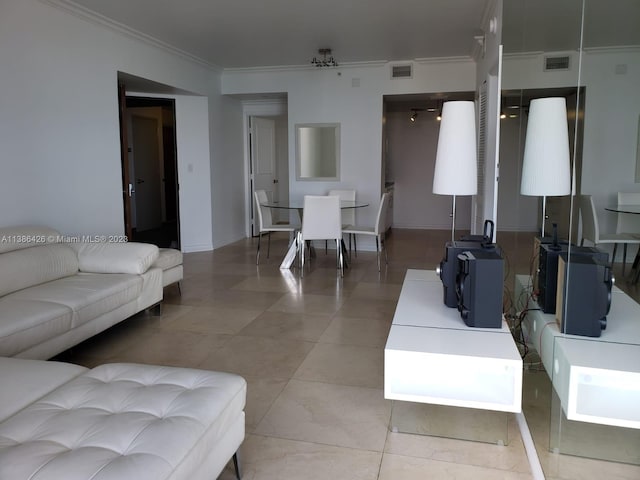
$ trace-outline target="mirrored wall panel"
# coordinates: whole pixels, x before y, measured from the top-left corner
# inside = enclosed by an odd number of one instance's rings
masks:
[[[505,49],[501,124],[500,185],[498,227],[514,233],[515,243],[531,243],[531,261],[511,265],[515,271],[512,314],[525,365],[523,407],[546,478],[640,478],[640,303],[640,291],[633,263],[637,258],[637,245],[630,241],[614,249],[616,234],[640,235],[640,214],[620,213],[620,198],[629,203],[640,190],[636,178],[638,147],[638,118],[640,110],[640,2],[629,0],[600,1],[596,0],[504,0],[503,44]],[[542,213],[543,197],[522,194],[523,163],[532,112],[532,101],[544,98],[564,98],[567,106],[571,178],[570,194],[547,196],[545,218]],[[580,246],[598,249],[588,261],[580,258]],[[558,171],[548,165],[535,173],[550,178]],[[541,238],[543,222],[547,238]],[[608,294],[613,276],[617,280]]]

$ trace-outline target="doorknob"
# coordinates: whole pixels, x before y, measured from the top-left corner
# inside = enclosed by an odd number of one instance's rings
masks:
[[[135,189],[133,188],[133,184],[129,183],[128,186],[128,196],[131,197],[134,192],[135,194]]]

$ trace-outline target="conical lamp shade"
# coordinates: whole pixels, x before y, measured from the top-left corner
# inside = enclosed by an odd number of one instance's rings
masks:
[[[443,104],[442,116],[438,140],[436,160],[433,184],[433,193],[448,195],[475,195],[477,191],[477,167],[475,109],[474,102],[470,101],[450,101]]]
[[[521,186],[521,194],[531,196],[560,196],[570,194],[571,189],[570,172],[570,161],[566,102],[565,98],[543,98],[532,100],[530,104],[524,153]]]

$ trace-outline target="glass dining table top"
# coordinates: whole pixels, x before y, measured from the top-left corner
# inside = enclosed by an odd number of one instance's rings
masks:
[[[613,212],[623,213],[636,214],[640,214],[640,205],[632,204],[634,205],[627,205],[619,204],[621,205],[610,206],[605,208],[605,210]]]
[[[261,203],[262,206],[271,208],[290,209],[296,209],[301,210],[304,206],[304,201],[302,198],[301,200],[279,201],[275,202],[271,201]],[[359,208],[366,207],[370,203],[361,201],[340,200],[340,209]]]

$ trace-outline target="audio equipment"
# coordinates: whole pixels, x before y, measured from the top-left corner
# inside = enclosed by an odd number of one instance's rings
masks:
[[[612,297],[611,293],[614,280],[608,261],[603,261],[600,255],[571,254],[568,258],[567,254],[560,255],[558,270],[558,296],[556,316],[561,332],[567,334],[594,337],[599,337],[602,330],[606,329],[606,317],[610,310]]]
[[[443,286],[443,301],[446,306],[450,308],[457,308],[458,304],[458,299],[456,293],[456,278],[458,271],[458,255],[463,252],[468,251],[491,251],[496,252],[501,256],[501,250],[496,245],[492,243],[493,233],[493,222],[487,219],[484,224],[484,235],[463,236],[461,240],[445,243],[445,255],[436,270],[441,279]],[[462,240],[466,238],[470,240]]]
[[[497,251],[483,250],[475,250],[473,251],[466,251],[458,255],[459,266],[456,281],[456,289],[458,300],[458,309],[462,318],[467,326],[483,328],[501,328],[502,324],[503,290],[503,272],[504,268],[502,256]]]

